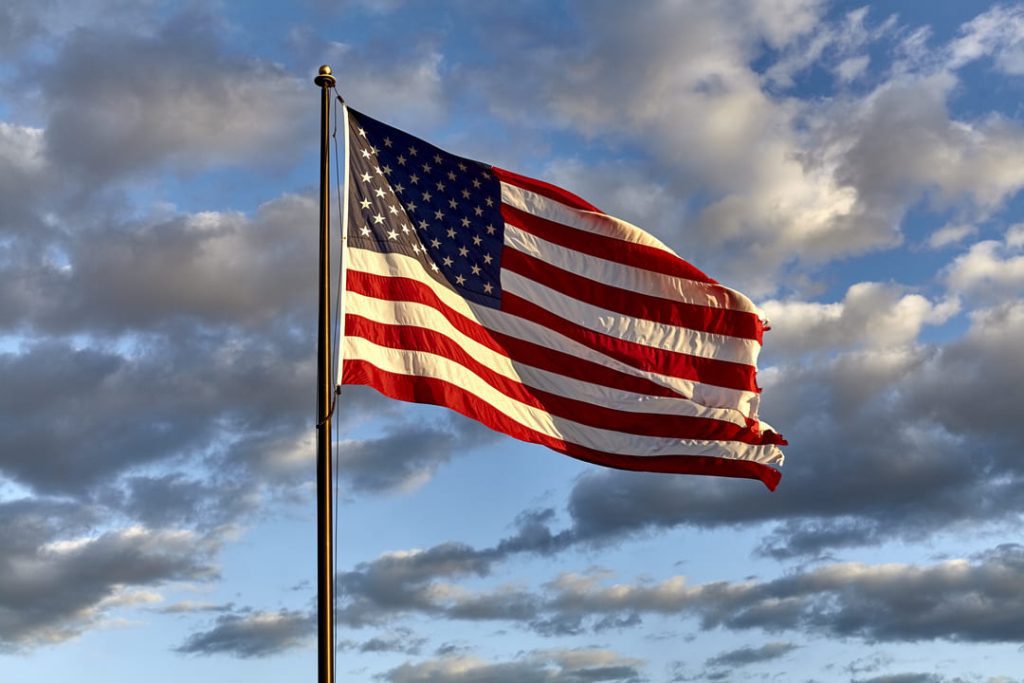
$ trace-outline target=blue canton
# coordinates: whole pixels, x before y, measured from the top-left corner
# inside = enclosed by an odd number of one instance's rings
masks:
[[[501,306],[500,270],[504,225],[500,210],[500,183],[487,165],[450,154],[417,138],[349,109],[349,243],[351,247],[408,255],[419,260],[433,278],[474,302],[496,308]]]

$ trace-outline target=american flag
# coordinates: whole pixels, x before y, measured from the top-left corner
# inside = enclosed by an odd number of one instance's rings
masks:
[[[780,478],[783,438],[757,418],[759,395],[755,374],[765,321],[760,310],[743,295],[712,280],[646,232],[553,185],[452,154],[348,108],[348,238],[343,260],[346,287],[342,383],[368,385],[395,399],[446,406],[503,433],[594,463],[619,469],[754,478],[774,489]]]

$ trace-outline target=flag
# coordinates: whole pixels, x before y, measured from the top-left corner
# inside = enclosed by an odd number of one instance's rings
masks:
[[[368,385],[393,399],[446,406],[497,431],[600,465],[629,470],[754,478],[774,489],[780,478],[783,438],[758,418],[757,358],[767,321],[750,299],[708,277],[651,235],[554,185],[452,154],[349,108],[347,117],[348,235],[343,261],[345,285],[342,383]]]

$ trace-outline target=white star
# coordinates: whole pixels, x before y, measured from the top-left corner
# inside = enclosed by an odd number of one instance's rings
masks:
[[[393,186],[393,191],[397,194],[401,194],[404,190],[404,186],[400,183],[397,184]]]
[[[454,209],[458,207],[458,203],[455,199],[451,199],[450,198],[449,203],[450,208]]]
[[[365,158],[370,158],[370,156],[371,156],[369,151],[365,149],[364,149],[362,150],[361,151],[361,155]]]
[[[481,183],[478,179],[474,179],[472,183],[474,187],[475,188],[479,189],[481,187]]]
[[[493,258],[490,254],[484,254],[484,257],[483,257],[485,264],[489,264],[488,265],[492,262]]]
[[[410,228],[408,224],[404,223],[403,223],[401,227],[403,234],[407,234],[410,232]]]
[[[437,266],[436,262],[432,262],[431,265],[431,267],[435,273],[439,271],[439,267]]]
[[[456,179],[456,175],[454,172],[450,171],[447,175],[449,179],[449,180],[453,181]]]
[[[494,235],[496,230],[492,224],[488,224],[486,227],[486,230],[489,235]]]
[[[472,239],[475,246],[480,246],[482,239],[479,235],[474,235]]]
[[[418,184],[419,180],[419,176],[415,173],[410,176],[410,180],[413,185]]]
[[[410,156],[416,156],[417,154],[417,148],[411,145],[408,149]]]
[[[459,248],[459,255],[465,258],[466,257],[468,256],[468,250],[469,249],[464,246]]]
[[[436,186],[438,190],[439,191],[443,192],[446,186],[445,187],[444,183],[439,181],[436,185]]]
[[[486,199],[486,203],[488,207],[492,207],[493,205],[493,200],[491,197],[487,197]]]
[[[477,217],[482,216],[483,210],[481,207],[477,206],[478,207],[474,207],[474,212]]]
[[[453,260],[449,257],[445,256],[443,260],[443,263],[445,267],[451,267],[453,263]]]
[[[376,188],[375,190],[375,194],[379,197],[383,198],[385,195],[385,191],[381,188]]]
[[[441,242],[437,239],[435,238],[431,240],[431,246],[435,249],[439,249],[441,245]]]
[[[393,215],[397,215],[398,213],[397,207],[393,205],[389,205],[388,209],[391,214]]]
[[[492,293],[493,287],[490,283],[485,283],[484,286],[484,292],[488,294]]]
[[[428,191],[427,191],[422,194],[422,200],[428,203],[430,202],[432,198],[432,194]]]
[[[385,220],[384,216],[380,214],[375,214],[373,217],[375,224],[380,224],[384,222]]]
[[[385,175],[389,175],[393,172],[389,165],[385,165],[382,169]]]
[[[375,173],[378,175],[382,175],[382,171],[380,167],[376,165],[373,168]]]
[[[421,220],[419,223],[419,228],[425,231],[428,227],[428,222],[425,220]]]
[[[435,220],[439,221],[443,220],[444,214],[440,209],[436,211],[435,212]]]
[[[389,231],[388,231],[387,235],[389,239],[393,239],[391,240],[397,239],[398,235],[397,231],[393,230]]]
[[[456,231],[452,228],[449,228],[447,232],[448,237],[452,239],[454,239],[456,235]]]
[[[375,155],[378,153],[378,149],[374,146],[371,145],[370,148],[371,152]]]
[[[470,225],[470,221],[467,217],[463,217],[461,220],[462,226],[468,228]]]
[[[366,226],[364,225],[360,230],[361,235],[364,236],[368,236],[371,234],[371,230]]]
[[[418,255],[421,250],[421,248],[418,244],[414,243],[413,246],[414,253]]]
[[[464,276],[460,275],[459,274],[456,278],[456,283],[460,286],[461,286],[465,284],[465,280]]]
[[[362,181],[367,183],[371,181],[373,179],[372,178],[369,173],[364,173],[361,177]]]
[[[418,206],[414,201],[411,201],[406,205],[407,211],[411,212],[415,212],[416,211]]]
[[[465,164],[459,161],[458,166],[458,167],[460,171],[464,172],[468,169],[467,168]]]
[[[422,168],[425,173],[429,173],[432,169],[432,168],[429,164],[425,163],[422,166]]]
[[[472,274],[474,275],[478,275],[481,273],[481,269],[478,265],[474,264],[471,269]]]
[[[441,164],[442,162],[442,158],[439,154],[435,154],[433,158],[436,164]]]
[[[364,209],[369,209],[371,205],[371,201],[368,199],[364,199],[360,201],[361,208]]]
[[[470,196],[470,192],[466,189],[462,189],[461,193],[464,199],[468,199]]]
[[[389,137],[385,137],[383,141],[385,146],[389,148],[392,146],[392,142],[390,138]]]
[[[405,156],[400,154],[397,158],[398,163],[403,166],[406,164],[407,160]]]
[[[363,137],[367,136],[365,131],[362,127],[358,127],[357,130],[359,135]]]

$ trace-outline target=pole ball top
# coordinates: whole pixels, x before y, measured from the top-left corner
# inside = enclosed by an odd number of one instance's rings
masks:
[[[331,67],[327,65],[322,65],[319,69],[319,74],[314,80],[315,84],[321,87],[333,87],[335,84],[335,78]]]

